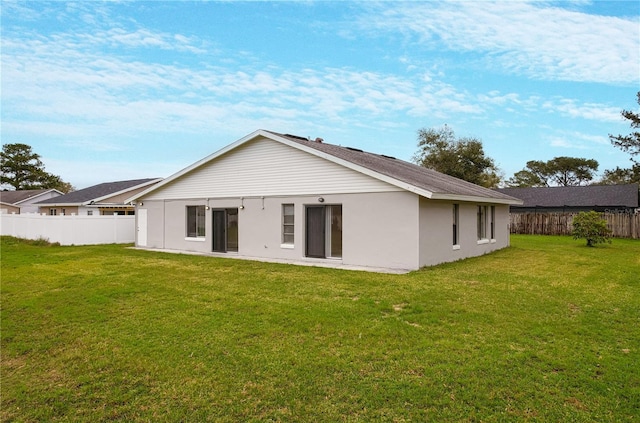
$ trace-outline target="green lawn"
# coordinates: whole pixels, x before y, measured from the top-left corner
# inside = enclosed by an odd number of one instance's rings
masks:
[[[399,276],[132,250],[122,246],[65,247],[34,245],[3,236],[1,247],[1,421],[297,421],[301,422],[378,421],[541,421],[628,422],[640,419],[640,241],[615,239],[613,243],[591,248],[568,237],[512,236],[512,247],[489,255]]]

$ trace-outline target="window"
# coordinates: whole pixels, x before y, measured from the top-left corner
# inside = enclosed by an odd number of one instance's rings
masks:
[[[187,237],[192,238],[198,238],[205,237],[205,206],[187,206]]]
[[[491,206],[490,209],[490,238],[495,241],[495,206]]]
[[[66,209],[64,208],[62,209],[61,210],[61,215],[66,215]]]
[[[453,236],[452,241],[454,246],[460,245],[459,244],[459,205],[457,204],[453,204]]]
[[[477,206],[477,240],[486,240],[487,213],[487,206]]]
[[[315,205],[306,207],[306,256],[310,257],[325,258],[342,258],[342,205],[315,206]]]
[[[93,214],[93,212],[94,211],[91,210],[87,211],[87,215],[90,216],[94,215]]]
[[[53,208],[52,207],[49,211],[49,215],[53,216],[57,215],[57,209]]]
[[[294,204],[282,204],[282,244],[290,245],[294,244]]]

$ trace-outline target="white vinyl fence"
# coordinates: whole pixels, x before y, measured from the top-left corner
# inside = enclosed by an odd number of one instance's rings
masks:
[[[52,242],[57,242],[63,245],[84,245],[122,243],[133,243],[135,239],[135,216],[80,216],[76,215],[64,216],[53,216],[34,214],[0,214],[0,234],[34,240],[42,238]]]

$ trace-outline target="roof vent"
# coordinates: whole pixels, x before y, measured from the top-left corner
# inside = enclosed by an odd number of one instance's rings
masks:
[[[323,138],[317,137],[315,140],[316,143],[323,143],[324,139],[323,141]]]
[[[379,156],[386,158],[396,160],[396,158],[395,157],[382,154]]]
[[[363,152],[363,150],[351,147],[344,147],[352,151],[359,152]]]

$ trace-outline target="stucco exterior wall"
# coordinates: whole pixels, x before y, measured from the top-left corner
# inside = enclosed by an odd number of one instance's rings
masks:
[[[495,207],[494,238],[490,237],[491,211],[492,204],[457,202],[459,209],[458,233],[459,237],[458,245],[454,247],[453,242],[453,202],[443,201],[433,201],[421,197],[420,202],[420,267],[433,265],[481,255],[509,246],[509,205],[492,205]],[[486,205],[489,215],[487,219],[487,239],[478,240],[477,215],[477,208]]]
[[[141,199],[138,203],[143,203],[138,209],[147,209],[147,234],[146,247],[195,252],[216,255],[232,255],[250,258],[259,258],[285,260],[293,262],[327,263],[412,270],[418,268],[418,228],[419,196],[406,192],[313,195],[309,196],[289,196],[180,200],[155,200]],[[320,205],[342,205],[342,258],[317,259],[305,257],[305,206]],[[238,225],[238,253],[212,253],[212,209],[239,208]],[[207,205],[205,238],[194,240],[186,237],[186,206]],[[282,204],[294,204],[294,245],[282,245]]]

